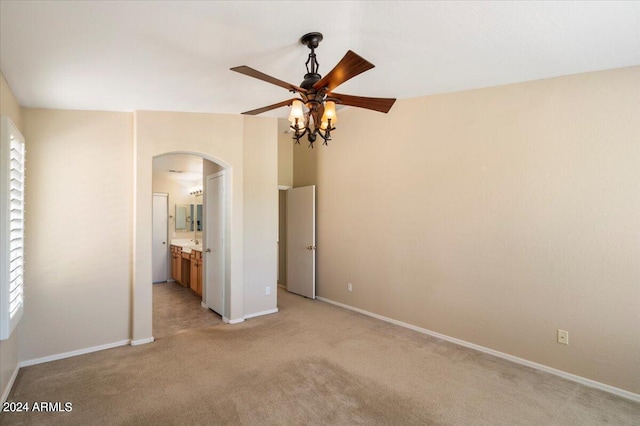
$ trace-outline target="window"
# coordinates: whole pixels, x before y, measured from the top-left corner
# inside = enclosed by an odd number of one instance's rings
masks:
[[[25,180],[24,176],[25,152],[24,138],[13,124],[8,117],[2,116],[1,121],[0,166],[0,315],[0,340],[8,339],[22,316],[24,303],[23,283],[24,271],[24,208]]]

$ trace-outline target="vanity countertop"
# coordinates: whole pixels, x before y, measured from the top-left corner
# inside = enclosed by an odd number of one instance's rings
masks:
[[[193,240],[189,239],[171,239],[171,245],[178,246],[182,248],[183,253],[189,253],[193,250],[202,252],[202,243],[196,244]]]

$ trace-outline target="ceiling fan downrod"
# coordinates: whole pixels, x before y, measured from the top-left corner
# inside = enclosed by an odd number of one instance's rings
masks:
[[[321,79],[321,75],[318,72],[319,64],[316,58],[315,50],[323,39],[322,33],[317,32],[311,32],[301,37],[300,42],[308,47],[311,51],[305,64],[307,73],[304,77],[304,81],[301,83],[300,87],[307,90],[312,90],[315,83]]]

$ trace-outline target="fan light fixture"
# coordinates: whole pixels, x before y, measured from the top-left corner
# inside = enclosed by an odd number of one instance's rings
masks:
[[[311,147],[318,134],[324,141],[323,145],[327,145],[327,141],[331,140],[331,131],[335,130],[334,124],[337,122],[337,115],[335,109],[335,102],[329,100],[324,102],[323,108],[324,112],[320,120],[320,125],[318,126],[314,116],[317,117],[318,114],[313,114],[313,106],[305,113],[302,101],[298,100],[293,100],[291,108],[291,112],[289,118],[291,124],[290,128],[294,131],[294,138],[298,144],[300,140],[306,133]]]
[[[374,98],[346,95],[330,92],[336,87],[348,80],[374,67],[374,65],[350,50],[343,58],[324,78],[318,72],[319,65],[316,59],[315,50],[324,37],[318,32],[312,32],[301,37],[300,42],[308,47],[311,51],[305,64],[307,72],[302,83],[298,86],[279,80],[247,66],[232,67],[231,70],[274,84],[287,89],[291,92],[299,94],[300,98],[294,98],[261,108],[244,112],[247,115],[255,115],[285,106],[291,106],[289,120],[294,134],[293,139],[298,143],[305,134],[311,148],[319,135],[325,146],[331,138],[331,132],[335,130],[335,126],[337,122],[336,103],[344,105],[353,106],[387,113],[395,102],[395,98]]]

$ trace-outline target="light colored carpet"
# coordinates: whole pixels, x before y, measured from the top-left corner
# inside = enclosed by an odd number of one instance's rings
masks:
[[[202,298],[193,291],[174,282],[168,283],[155,284],[153,287],[153,335],[156,340],[193,329],[223,324],[221,317],[211,310],[200,308]]]
[[[168,293],[187,295],[174,284],[154,286],[156,343],[134,347],[122,347],[21,369],[9,401],[71,401],[74,409],[69,413],[1,414],[0,424],[133,425],[161,424],[314,425],[327,424],[350,425],[640,425],[640,408],[639,404],[538,371],[468,349],[321,302],[310,300],[279,290],[279,313],[252,319],[237,325],[223,325],[216,315],[200,308],[198,298],[192,298],[195,316],[190,320],[167,314],[172,300]]]

